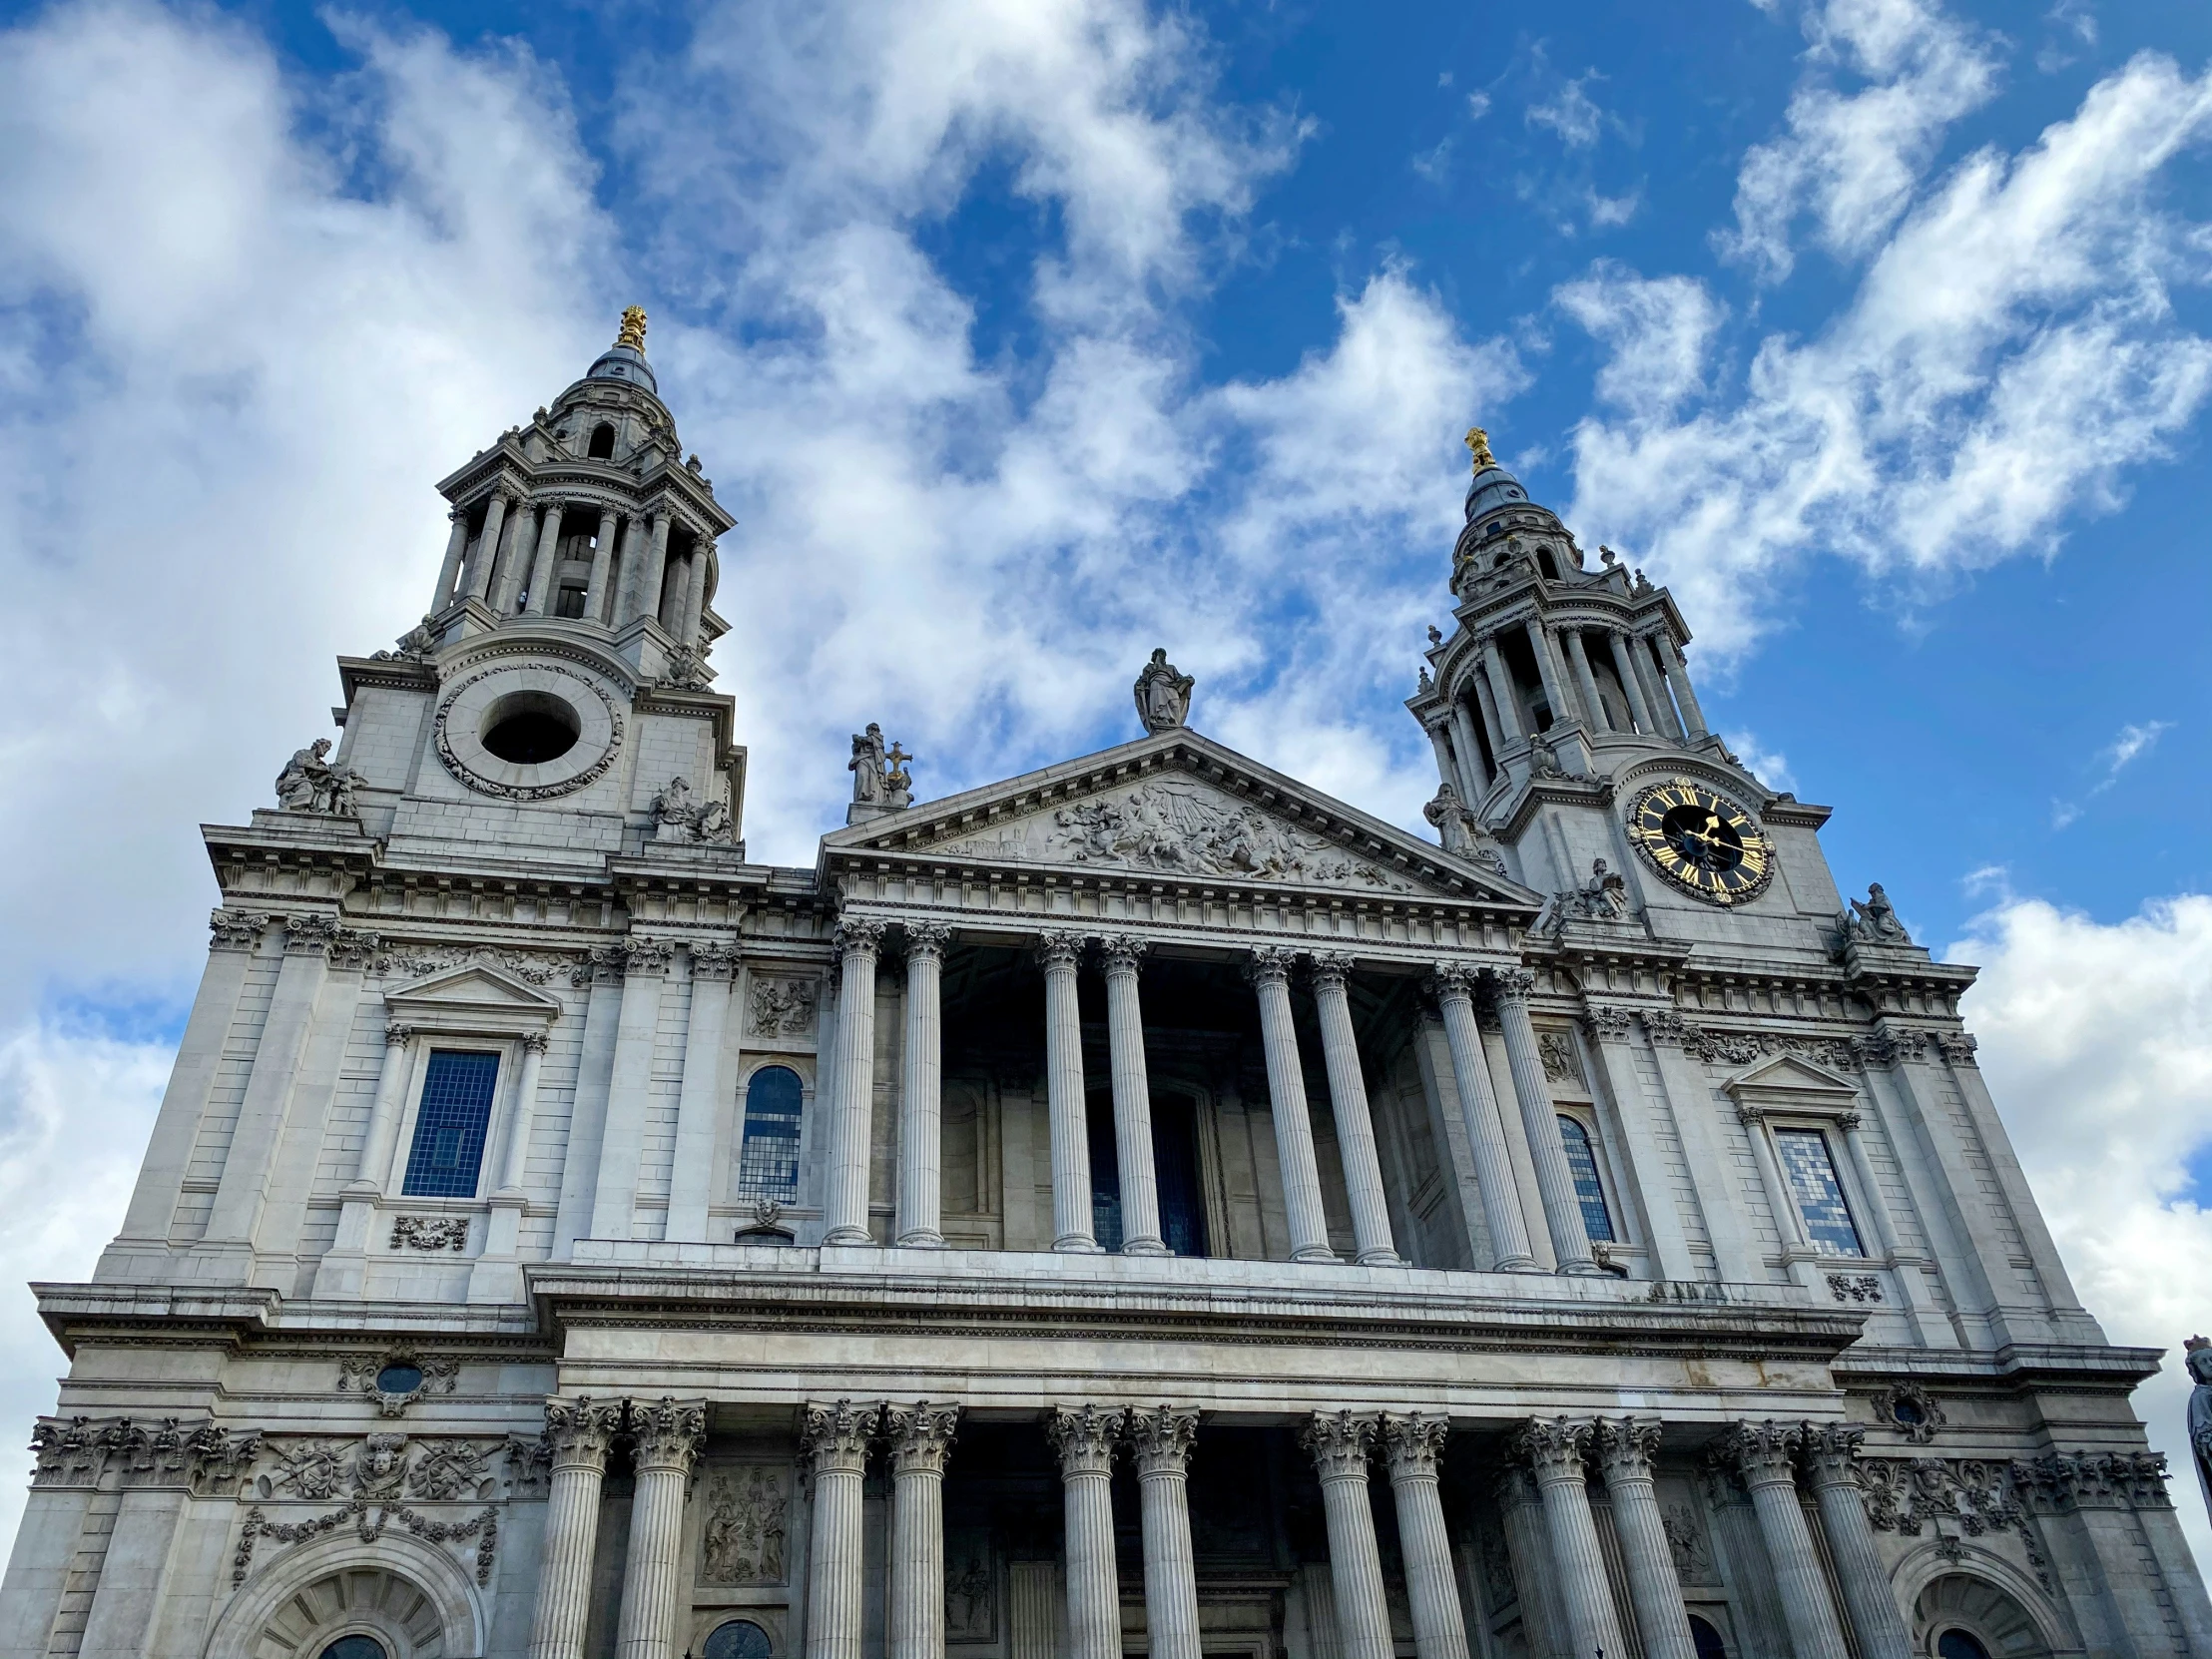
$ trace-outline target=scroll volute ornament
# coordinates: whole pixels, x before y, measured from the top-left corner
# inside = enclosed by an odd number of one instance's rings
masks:
[[[941,1473],[954,1440],[960,1411],[957,1405],[921,1401],[912,1405],[892,1404],[883,1410],[883,1432],[889,1444],[894,1474],[920,1470]]]

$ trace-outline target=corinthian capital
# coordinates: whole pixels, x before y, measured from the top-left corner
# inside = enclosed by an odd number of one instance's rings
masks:
[[[1527,1464],[1540,1482],[1583,1479],[1583,1454],[1591,1439],[1592,1425],[1587,1421],[1575,1421],[1562,1416],[1550,1419],[1533,1418],[1515,1432],[1510,1445],[1511,1454]]]
[[[1055,1406],[1047,1425],[1048,1436],[1056,1449],[1064,1475],[1109,1473],[1113,1449],[1125,1425],[1125,1412],[1086,1403],[1077,1407]]]
[[[1164,1405],[1132,1408],[1127,1415],[1128,1437],[1140,1478],[1149,1475],[1184,1475],[1200,1417],[1197,1410]]]
[[[1794,1461],[1804,1438],[1801,1426],[1769,1420],[1761,1422],[1738,1422],[1719,1441],[1720,1451],[1739,1470],[1748,1485],[1794,1482]]]
[[[802,1446],[811,1458],[817,1473],[858,1473],[864,1470],[868,1444],[875,1431],[882,1412],[881,1405],[865,1404],[855,1407],[851,1401],[842,1398],[832,1403],[809,1402],[803,1410]]]
[[[893,1404],[883,1408],[883,1429],[889,1444],[893,1473],[923,1472],[941,1474],[955,1436],[959,1413],[959,1406],[921,1401],[911,1405]]]
[[[1430,987],[1440,1003],[1457,998],[1471,1001],[1479,971],[1474,964],[1453,960],[1440,960],[1433,965],[1429,980]]]
[[[877,953],[886,925],[881,919],[863,916],[843,916],[838,920],[832,936],[833,947],[840,959],[861,954],[872,957]]]
[[[1149,950],[1149,940],[1138,936],[1125,934],[1103,935],[1097,940],[1104,970],[1110,976],[1118,974],[1135,974],[1139,969],[1142,956]]]
[[[571,1398],[550,1397],[546,1404],[546,1425],[544,1437],[556,1472],[564,1468],[603,1470],[611,1442],[622,1421],[623,1409],[620,1402],[596,1401],[586,1396]]]
[[[1804,1468],[1815,1485],[1849,1484],[1859,1486],[1861,1476],[1858,1458],[1867,1433],[1864,1428],[1841,1424],[1803,1424],[1800,1452]]]
[[[1486,970],[1494,1000],[1500,1005],[1524,1004],[1534,988],[1535,976],[1531,970],[1522,967],[1494,966]]]
[[[1378,1419],[1371,1415],[1357,1415],[1349,1410],[1334,1412],[1316,1411],[1299,1434],[1302,1445],[1309,1451],[1322,1478],[1365,1478],[1369,1446],[1377,1435]]]
[[[1256,985],[1287,984],[1296,958],[1296,953],[1287,946],[1263,945],[1252,948],[1244,970],[1247,978]]]
[[[926,956],[941,959],[950,941],[951,929],[946,923],[930,921],[908,921],[903,926],[906,953],[909,959],[919,956]]]
[[[1624,1479],[1650,1479],[1661,1430],[1658,1420],[1629,1417],[1610,1419],[1600,1417],[1594,1423],[1593,1438],[1599,1464],[1608,1484]]]
[[[1347,983],[1354,966],[1354,957],[1348,952],[1317,952],[1310,957],[1310,971],[1313,983],[1317,986],[1330,985],[1341,987]]]
[[[1035,948],[1040,965],[1049,973],[1059,971],[1073,972],[1078,968],[1083,944],[1081,935],[1068,931],[1055,930],[1038,934]]]
[[[210,912],[211,949],[251,951],[256,948],[262,935],[272,923],[270,915],[219,908]]]
[[[1449,1419],[1417,1412],[1401,1415],[1388,1412],[1382,1417],[1381,1425],[1389,1470],[1393,1478],[1409,1475],[1434,1476],[1441,1451],[1450,1431]]]
[[[629,1423],[639,1469],[671,1469],[688,1473],[706,1435],[706,1409],[704,1400],[679,1401],[670,1396],[656,1402],[631,1406]]]

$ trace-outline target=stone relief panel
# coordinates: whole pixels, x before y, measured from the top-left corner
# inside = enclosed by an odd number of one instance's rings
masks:
[[[787,1580],[787,1543],[791,1487],[788,1468],[755,1465],[721,1469],[709,1475],[701,1498],[703,1518],[698,1582],[704,1586],[729,1587],[780,1585]]]
[[[988,1534],[978,1531],[956,1533],[947,1538],[945,1599],[947,1640],[989,1642],[996,1638],[996,1582]]]
[[[941,850],[952,855],[1151,871],[1172,874],[1398,893],[1419,891],[1411,880],[1248,802],[1189,777],[1153,779],[1133,790],[1099,795],[999,826],[989,833],[942,842]]]
[[[766,1039],[803,1037],[814,1030],[819,985],[812,979],[757,976],[752,980],[749,1029],[751,1037]]]

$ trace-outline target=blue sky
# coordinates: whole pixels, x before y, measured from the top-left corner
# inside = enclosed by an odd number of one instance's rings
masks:
[[[193,826],[242,820],[336,695],[329,657],[385,644],[420,614],[444,540],[433,480],[560,389],[642,301],[664,393],[741,525],[724,543],[722,677],[754,759],[747,829],[755,856],[800,863],[842,809],[843,734],[878,718],[920,755],[919,790],[944,794],[1128,736],[1128,679],[1156,642],[1200,679],[1195,724],[1261,759],[1412,826],[1434,779],[1403,698],[1443,593],[1470,421],[1571,524],[1677,588],[1706,710],[1768,781],[1839,809],[1823,838],[1845,888],[1882,880],[1919,936],[1990,969],[1972,1015],[1991,1075],[2083,1287],[2119,1339],[2170,1345],[2212,1310],[2140,1278],[2142,1260],[2212,1248],[2196,1177],[2212,1138],[2212,738],[2207,729],[2206,407],[2212,396],[2212,12],[2199,5],[1968,6],[1928,0],[1651,6],[1149,7],[1136,0],[186,8],[87,1],[0,11],[0,559],[17,599],[0,623],[0,1279],[81,1273],[115,1221],[201,959],[211,884]],[[22,1338],[0,1411],[45,1409],[55,1366],[25,1317]]]

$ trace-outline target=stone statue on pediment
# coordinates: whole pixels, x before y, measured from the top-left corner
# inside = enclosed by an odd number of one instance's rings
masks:
[[[886,749],[880,724],[869,722],[863,733],[851,736],[851,756],[847,766],[853,777],[853,804],[867,806],[885,806],[888,792]]]
[[[276,781],[274,788],[280,810],[339,817],[358,817],[355,791],[362,778],[350,767],[329,762],[330,740],[322,738],[293,754]]]
[[[1181,728],[1186,724],[1195,680],[1179,672],[1167,659],[1165,648],[1156,648],[1135,682],[1133,689],[1138,715],[1147,732],[1154,734]]]
[[[1499,875],[1506,873],[1500,852],[1476,816],[1459,797],[1454,787],[1447,783],[1440,785],[1437,794],[1423,807],[1423,817],[1437,831],[1444,850]]]
[[[2208,1510],[2212,1512],[2212,1342],[2201,1336],[2193,1336],[2184,1343],[2186,1368],[2194,1385],[2187,1409],[2187,1426],[2192,1458]]]
[[[1909,933],[1889,900],[1880,882],[1870,884],[1868,899],[1851,899],[1849,909],[1840,919],[1845,938],[1869,943],[1906,946],[1912,943]]]

